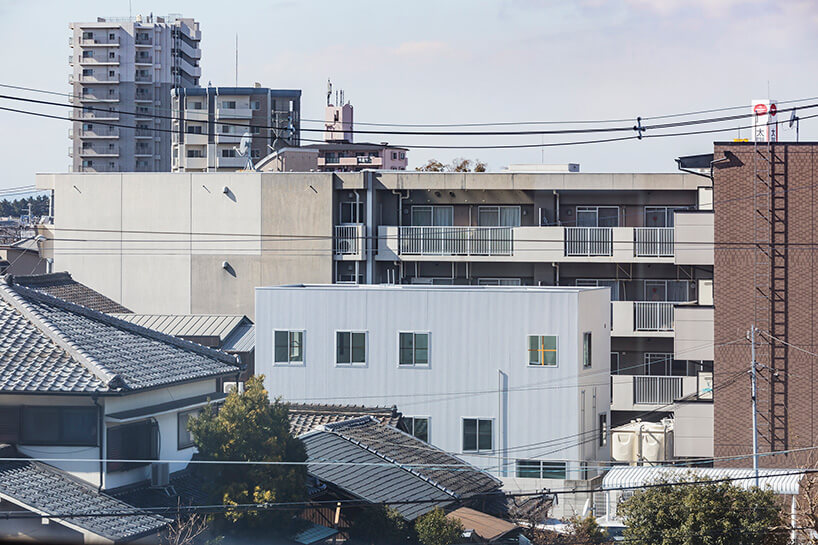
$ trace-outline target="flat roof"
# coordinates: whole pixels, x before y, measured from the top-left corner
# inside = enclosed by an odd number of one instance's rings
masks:
[[[194,96],[205,96],[209,92],[216,95],[244,95],[269,94],[272,96],[301,96],[302,91],[295,89],[275,89],[264,87],[187,87],[183,88],[177,88],[173,90],[177,95]]]
[[[478,285],[432,285],[410,284],[293,284],[277,286],[264,286],[256,287],[256,290],[306,289],[315,290],[325,289],[330,290],[355,290],[378,291],[429,291],[433,290],[452,291],[477,291],[484,292],[489,291],[518,292],[553,293],[576,293],[584,291],[589,291],[609,289],[608,287],[582,286],[500,286]]]

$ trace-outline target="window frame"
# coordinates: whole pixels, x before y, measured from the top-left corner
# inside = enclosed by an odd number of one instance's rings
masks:
[[[526,365],[529,368],[558,368],[560,363],[560,350],[559,335],[551,333],[533,333],[526,335],[525,341]],[[531,337],[536,337],[540,339],[544,337],[555,337],[555,347],[553,350],[555,353],[555,362],[553,365],[544,363],[537,364],[531,363],[530,358],[531,346],[530,341]],[[543,341],[539,339],[538,344],[539,348],[536,350],[541,353],[541,354],[550,350],[545,350]],[[540,357],[540,361],[544,361],[544,358]]]
[[[534,459],[515,459],[515,473],[516,478],[556,479],[561,480],[567,478],[568,472],[568,465],[566,461]],[[534,469],[534,464],[537,464],[537,476],[520,476],[520,463],[529,464],[529,471]],[[545,476],[545,472],[554,473],[556,468],[556,473],[560,474],[559,467],[562,469],[562,477],[553,475]],[[549,469],[544,468],[547,464]]]
[[[114,426],[105,428],[106,438],[106,469],[106,473],[124,472],[149,465],[160,458],[161,452],[161,448],[158,422],[152,418]],[[128,453],[124,452],[125,448],[121,443],[120,447],[123,451],[121,455],[122,459],[132,459],[138,461],[128,462],[114,462],[108,461],[116,458],[111,455],[112,444],[111,439],[111,433],[116,432],[123,433],[119,430],[135,429],[139,427],[146,427],[151,443],[146,447],[151,451],[148,458],[139,459]]]
[[[590,331],[586,331],[582,333],[582,369],[588,369],[592,368],[593,364],[593,349],[592,345],[593,341],[592,332]]]
[[[273,366],[305,366],[305,330],[301,329],[273,329]],[[278,361],[276,357],[276,340],[275,338],[277,333],[288,333],[287,346],[287,355],[288,361]],[[292,342],[290,335],[294,333],[301,333],[301,360],[290,360],[290,350]]]
[[[477,212],[477,225],[483,227],[519,227],[522,223],[522,205],[479,205]],[[503,217],[503,211],[507,209],[516,211],[516,224],[512,225],[503,225],[502,221]],[[490,212],[496,212],[497,223],[493,224],[483,223],[481,216]]]
[[[23,445],[40,446],[45,446],[94,447],[99,446],[99,409],[95,406],[71,405],[62,406],[60,405],[21,405],[19,415],[19,444]],[[63,439],[64,435],[64,423],[62,419],[66,412],[72,410],[85,410],[90,412],[94,412],[94,418],[95,422],[93,434],[93,442],[89,441],[66,441]],[[58,417],[57,428],[58,439],[54,440],[32,440],[27,436],[26,429],[26,411],[33,410],[39,410],[54,411]]]
[[[190,448],[195,447],[195,443],[192,434],[187,429],[187,420],[185,420],[184,432],[191,438],[189,443],[182,444],[180,433],[181,429],[181,421],[186,415],[189,419],[189,415],[194,415],[198,416],[202,412],[203,408],[197,408],[195,409],[191,409],[177,412],[177,450],[184,450]]]
[[[461,419],[461,453],[465,454],[480,453],[490,453],[494,452],[494,441],[495,443],[494,433],[495,429],[493,417],[462,416]],[[466,449],[465,440],[465,424],[467,420],[473,420],[476,422],[475,433],[475,450]],[[488,422],[491,427],[491,447],[488,449],[480,449],[480,422]]]
[[[575,205],[575,225],[578,227],[606,227],[611,228],[620,226],[621,207],[618,205]],[[616,225],[600,225],[600,209],[616,209]],[[585,226],[583,225],[579,225],[579,213],[593,213],[595,217],[594,225]],[[609,219],[606,215],[604,219]]]
[[[607,413],[598,413],[598,434],[599,436],[598,445],[599,449],[608,445],[608,436],[609,434],[608,417]]]
[[[352,367],[357,368],[364,368],[368,367],[368,360],[369,350],[368,343],[369,341],[368,330],[358,329],[340,329],[334,331],[334,358],[336,367],[348,368]],[[352,335],[357,333],[364,335],[364,362],[352,362]],[[338,362],[339,333],[350,333],[350,362]]]
[[[411,428],[407,433],[413,437],[430,444],[431,434],[431,417],[424,415],[419,415],[417,416],[404,416],[403,419],[409,428],[408,421],[411,420]],[[418,437],[414,434],[415,422],[417,420],[426,420],[426,438],[425,440]]]
[[[426,330],[399,330],[397,333],[397,362],[398,368],[429,368],[431,362],[430,331]],[[401,334],[412,334],[412,363],[405,364],[401,362]],[[426,353],[427,351],[426,363],[416,363],[416,344],[415,337],[418,335],[426,335]]]

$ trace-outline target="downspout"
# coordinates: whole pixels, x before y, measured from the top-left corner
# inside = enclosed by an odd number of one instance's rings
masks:
[[[104,413],[102,405],[99,404],[98,395],[96,392],[92,394],[92,400],[98,411],[98,431],[99,463],[99,481],[98,492],[101,492],[103,487],[104,469],[103,443],[104,429]]]

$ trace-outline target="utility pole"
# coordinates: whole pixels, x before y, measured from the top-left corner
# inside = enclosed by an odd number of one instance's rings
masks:
[[[753,323],[750,330],[751,352],[751,385],[752,413],[752,426],[753,462],[753,466],[755,478],[755,486],[759,488],[758,457],[758,433],[757,410],[757,380],[756,357],[756,348],[755,337],[756,329]]]

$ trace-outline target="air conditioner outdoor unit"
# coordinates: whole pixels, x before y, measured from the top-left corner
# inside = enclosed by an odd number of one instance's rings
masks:
[[[223,392],[227,394],[237,389],[238,393],[241,394],[244,392],[244,382],[229,381],[223,383]]]
[[[157,488],[165,487],[169,486],[169,463],[165,462],[155,462],[151,464],[151,488]]]
[[[352,241],[348,239],[341,239],[337,241],[338,247],[338,253],[343,254],[348,254],[352,253]]]

